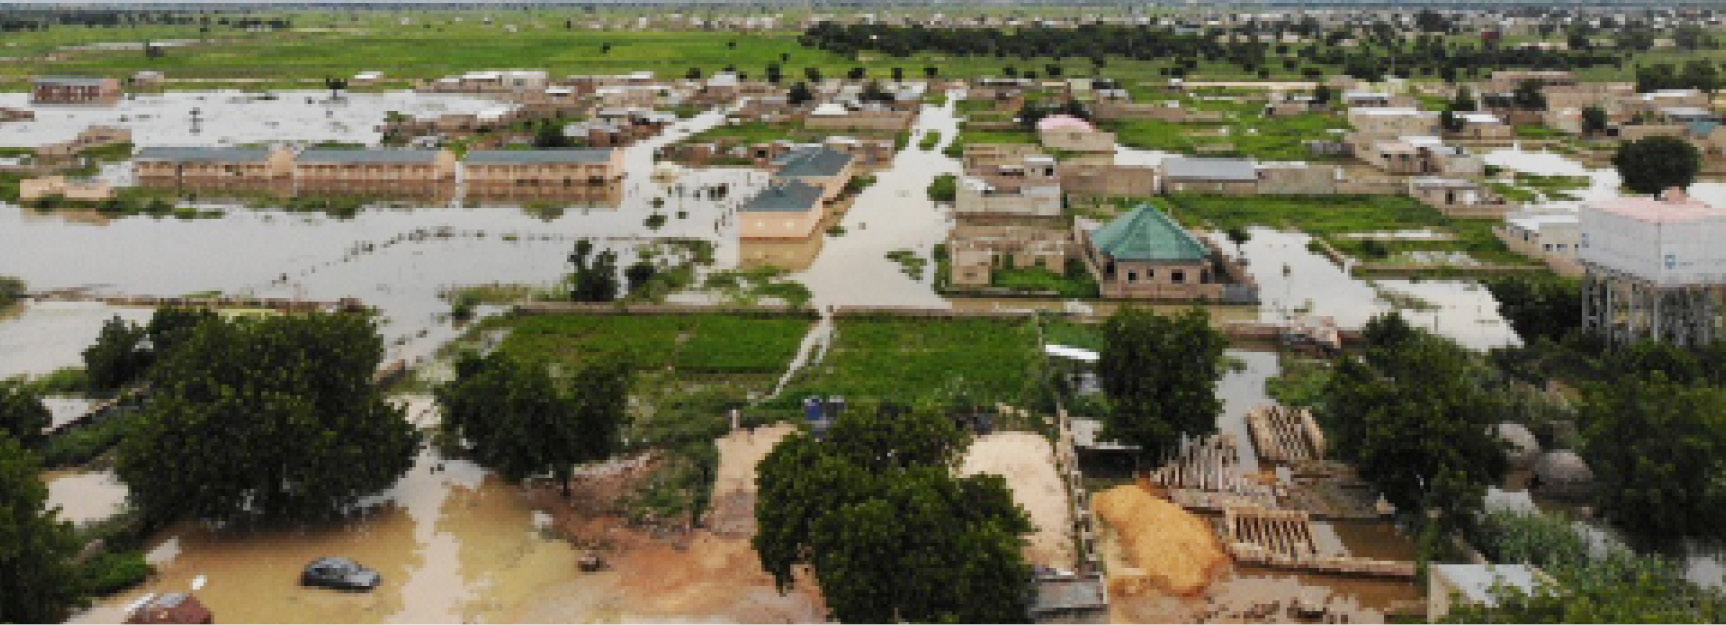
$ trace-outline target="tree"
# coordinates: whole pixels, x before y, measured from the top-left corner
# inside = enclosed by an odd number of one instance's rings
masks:
[[[1103,324],[1104,345],[1096,368],[1110,408],[1104,416],[1105,434],[1115,440],[1138,445],[1147,453],[1171,451],[1183,435],[1196,435],[1214,431],[1216,416],[1222,407],[1215,387],[1222,374],[1222,356],[1227,339],[1211,327],[1208,314],[1198,308],[1167,316],[1134,307],[1122,307]]]
[[[48,491],[39,478],[40,466],[36,456],[5,434],[0,432],[0,570],[5,572],[0,578],[0,623],[60,623],[82,599],[84,583],[72,559],[81,547],[70,523],[60,520],[56,509],[46,508]]]
[[[616,253],[608,250],[593,254],[593,242],[587,239],[577,240],[569,260],[574,268],[570,276],[571,290],[571,300],[579,302],[609,302],[617,298],[620,287],[616,262]]]
[[[1512,102],[1516,108],[1528,111],[1541,111],[1547,109],[1547,104],[1542,85],[1538,80],[1529,79],[1520,82],[1512,94]]]
[[[1718,67],[1711,60],[1701,59],[1693,59],[1685,64],[1679,79],[1685,87],[1697,89],[1707,93],[1711,93],[1720,87],[1720,76]]]
[[[1680,138],[1668,136],[1654,136],[1622,144],[1612,160],[1625,186],[1638,193],[1655,194],[1670,188],[1686,188],[1694,181],[1699,172],[1701,159],[1699,151],[1690,143]]]
[[[521,361],[501,351],[482,357],[467,353],[456,363],[457,378],[437,388],[434,393],[443,411],[442,429],[464,443],[476,460],[515,481],[550,472],[562,485],[567,496],[573,467],[582,463],[605,458],[614,452],[626,414],[630,369],[608,361],[588,365],[575,372],[572,383],[560,384],[551,377],[544,364]]]
[[[1455,95],[1449,104],[1447,110],[1458,112],[1473,112],[1478,110],[1478,104],[1471,89],[1465,86],[1459,87]]]
[[[939,68],[935,66],[926,66],[924,69],[924,73],[927,78],[932,80],[939,76]]]
[[[627,290],[632,293],[642,290],[658,273],[658,267],[648,259],[641,259],[627,267],[624,273],[628,283]]]
[[[95,342],[82,353],[87,376],[90,384],[95,390],[114,390],[131,383],[140,378],[151,365],[150,353],[145,343],[147,336],[146,330],[115,315],[105,323]]]
[[[1313,95],[1313,103],[1318,106],[1325,107],[1329,105],[1334,97],[1333,90],[1329,85],[1321,84],[1315,88]]]
[[[700,80],[703,76],[703,71],[698,67],[690,67],[686,72],[685,77],[689,80]]]
[[[14,303],[22,299],[26,293],[27,285],[22,279],[8,276],[0,276],[0,310],[9,307]]]
[[[783,80],[783,75],[781,66],[777,63],[769,63],[765,71],[766,79],[769,83],[777,85]]]
[[[802,432],[784,439],[759,465],[756,513],[759,528],[752,542],[763,564],[783,591],[795,583],[791,572],[796,564],[811,564],[833,618],[845,622],[1026,622],[1030,571],[1022,556],[1021,536],[1033,529],[1023,511],[1015,504],[1003,478],[993,475],[954,478],[952,471],[968,441],[952,420],[942,415],[885,407],[873,412],[859,408],[840,416],[823,443]]]
[[[532,144],[537,149],[551,149],[572,147],[573,141],[564,132],[563,124],[555,120],[548,119],[541,122],[536,128]]]
[[[210,309],[182,307],[162,307],[155,311],[144,329],[149,340],[152,361],[160,360],[173,351],[202,323],[220,318],[215,312]]]
[[[1503,456],[1489,430],[1506,410],[1491,390],[1483,369],[1472,362],[1466,350],[1449,341],[1412,328],[1394,313],[1374,319],[1365,330],[1367,346],[1365,357],[1348,357],[1338,364],[1323,393],[1316,413],[1340,458],[1354,465],[1361,476],[1367,476],[1390,502],[1405,511],[1437,511],[1440,524],[1454,527],[1478,506],[1487,484],[1502,470]]]
[[[863,67],[854,67],[847,71],[847,78],[850,80],[857,81],[862,80],[867,77],[867,70]]]
[[[43,402],[39,393],[21,378],[0,379],[0,436],[8,436],[28,448],[34,448],[45,439],[44,430],[52,424],[52,414]]]
[[[1581,131],[1584,136],[1597,136],[1603,134],[1607,131],[1609,123],[1606,111],[1598,106],[1587,106],[1581,110]]]
[[[203,322],[150,373],[151,397],[131,436],[120,444],[116,471],[144,510],[169,517],[182,515],[217,523],[319,520],[350,512],[361,497],[390,485],[411,466],[419,446],[419,436],[397,407],[386,402],[372,379],[384,354],[383,342],[371,320],[348,314],[309,314]]]
[[[808,82],[813,83],[820,83],[822,80],[822,73],[820,69],[816,67],[807,67],[805,70],[805,75]]]
[[[1524,341],[1532,341],[1538,337],[1557,342],[1580,327],[1582,303],[1581,287],[1577,280],[1556,277],[1534,278],[1523,276],[1512,276],[1487,280],[1486,285],[1499,305],[1500,313]]]
[[[891,70],[891,77],[893,82],[899,83],[904,81],[905,71],[903,67],[893,67]]]
[[[1243,255],[1242,246],[1251,239],[1251,235],[1244,227],[1238,226],[1233,226],[1227,229],[1226,235],[1229,241],[1234,244],[1237,250],[1237,255]]]
[[[332,98],[337,98],[341,97],[341,91],[347,88],[348,83],[347,79],[328,77],[324,79],[325,86],[332,91]]]
[[[788,91],[787,100],[790,105],[795,106],[799,106],[813,100],[813,95],[807,84],[803,82],[797,82]]]
[[[1685,536],[1726,537],[1726,434],[1726,388],[1692,386],[1671,380],[1661,372],[1644,375],[1628,374],[1610,384],[1593,386],[1579,412],[1584,428],[1584,456],[1590,459],[1598,481],[1597,500],[1604,515],[1634,536],[1658,540]]]

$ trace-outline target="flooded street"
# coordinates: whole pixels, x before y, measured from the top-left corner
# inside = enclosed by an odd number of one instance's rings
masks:
[[[43,473],[42,479],[49,489],[48,505],[60,507],[60,519],[79,524],[104,519],[122,510],[129,491],[111,471],[75,470],[55,470]]]

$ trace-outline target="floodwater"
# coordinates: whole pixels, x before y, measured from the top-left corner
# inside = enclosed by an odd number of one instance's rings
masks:
[[[1241,368],[1228,370],[1218,384],[1217,395],[1223,399],[1223,410],[1216,421],[1219,432],[1233,436],[1241,450],[1241,467],[1244,472],[1250,473],[1259,471],[1258,459],[1245,417],[1252,408],[1273,403],[1265,389],[1266,380],[1281,373],[1276,352],[1231,349],[1226,351],[1226,357],[1242,364]]]
[[[129,493],[127,487],[110,471],[72,470],[56,470],[43,473],[40,477],[49,490],[48,506],[60,508],[59,517],[64,520],[80,524],[105,519],[122,510]]]
[[[1261,227],[1250,227],[1251,239],[1242,246],[1249,270],[1260,286],[1260,320],[1276,321],[1308,315],[1332,317],[1343,328],[1359,328],[1375,315],[1399,308],[1379,294],[1378,288],[1413,297],[1424,303],[1418,310],[1405,307],[1399,311],[1411,324],[1428,328],[1474,350],[1519,343],[1518,337],[1497,311],[1497,305],[1487,290],[1477,282],[1461,280],[1417,280],[1393,279],[1370,280],[1353,277],[1323,256],[1306,249],[1310,235]]]
[[[91,125],[129,127],[138,146],[214,146],[270,141],[297,142],[337,141],[376,144],[382,135],[377,131],[388,111],[414,116],[476,113],[501,106],[497,100],[470,95],[448,94],[423,94],[406,91],[346,94],[333,101],[328,90],[296,90],[271,92],[275,99],[262,99],[262,94],[230,90],[133,94],[112,105],[31,105],[28,93],[0,93],[0,106],[35,110],[35,121],[0,124],[0,146],[32,147],[69,140]]]
[[[734,209],[767,179],[766,173],[741,169],[697,170],[666,184],[648,180],[653,149],[721,121],[714,112],[678,123],[666,134],[627,149],[630,176],[622,184],[621,207],[567,208],[559,215],[535,214],[510,206],[371,208],[351,218],[270,210],[233,209],[221,218],[186,221],[137,217],[96,223],[40,214],[16,206],[0,205],[0,268],[27,281],[33,289],[91,288],[103,293],[168,296],[210,291],[227,294],[331,300],[353,296],[380,310],[380,325],[394,358],[423,359],[458,332],[444,317],[450,308],[438,295],[451,286],[495,283],[553,284],[569,271],[566,258],[576,238],[600,238],[599,246],[619,250],[623,265],[633,261],[635,245],[677,237],[715,240],[717,260],[723,265],[736,262]],[[75,363],[112,309],[90,304],[38,304],[16,320],[0,324],[0,375],[46,372]],[[698,190],[729,184],[730,192],[718,200]],[[657,210],[666,215],[666,224],[654,230],[645,219]],[[122,316],[145,317],[149,312],[132,310]]]

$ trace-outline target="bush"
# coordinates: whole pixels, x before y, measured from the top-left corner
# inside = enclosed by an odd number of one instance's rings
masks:
[[[927,196],[932,201],[950,203],[956,201],[957,182],[955,174],[943,174],[938,176],[932,181],[927,189]]]
[[[93,557],[83,563],[81,570],[88,592],[98,596],[108,595],[138,585],[144,581],[154,572],[153,567],[146,562],[142,553],[136,550],[119,552],[104,552]]]

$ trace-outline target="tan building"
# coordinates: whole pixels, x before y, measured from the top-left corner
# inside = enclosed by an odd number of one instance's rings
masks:
[[[962,160],[963,171],[975,174],[982,173],[998,167],[1020,165],[1026,157],[1043,153],[1039,145],[1016,143],[1014,144],[966,144],[963,149]]]
[[[1068,258],[1074,258],[1077,246],[1066,229],[1015,225],[960,224],[950,233],[948,243],[951,265],[951,285],[965,288],[981,288],[991,285],[994,269],[1008,267],[1019,269],[1038,267],[1057,274],[1065,273]]]
[[[1057,168],[1061,187],[1068,195],[1101,197],[1153,195],[1157,188],[1156,168],[1151,167],[1112,164],[1106,160],[1098,162],[1089,162],[1085,159],[1072,159],[1058,163]]]
[[[124,94],[120,80],[115,78],[67,77],[42,77],[34,80],[31,102],[35,104],[110,104],[118,101]]]
[[[132,143],[132,132],[129,128],[110,126],[90,126],[71,140],[64,142],[44,145],[36,149],[36,156],[46,160],[55,160],[71,158],[86,150],[110,146],[128,145]]]
[[[1495,226],[1494,233],[1511,251],[1546,262],[1557,274],[1568,276],[1581,276],[1584,272],[1579,259],[1579,248],[1581,241],[1579,216],[1575,213],[1541,213],[1530,212],[1507,214],[1503,223]]]
[[[101,202],[114,198],[113,188],[106,183],[73,181],[61,176],[50,177],[24,180],[20,182],[19,193],[20,200],[26,202],[38,201],[48,198],[58,198],[69,201],[89,203]]]
[[[1037,132],[1040,143],[1045,147],[1067,152],[1106,153],[1114,153],[1116,149],[1115,137],[1113,133],[1100,131],[1087,121],[1067,115],[1054,115],[1044,118],[1037,123]]]
[[[286,148],[149,147],[140,151],[133,159],[133,170],[141,185],[162,188],[263,188],[288,185],[293,172],[294,154]]]
[[[1349,141],[1351,145],[1356,147],[1372,141],[1404,136],[1435,135],[1441,131],[1438,112],[1425,111],[1404,107],[1385,108],[1356,108],[1348,110],[1347,119],[1354,130]]]
[[[1466,179],[1434,177],[1409,178],[1407,191],[1410,197],[1451,217],[1466,218],[1498,217],[1517,207],[1478,182]]]
[[[853,176],[856,159],[853,155],[822,146],[801,148],[785,153],[773,161],[775,179],[785,181],[797,181],[817,187],[822,190],[821,202],[831,202],[840,195]]]
[[[1484,162],[1478,157],[1458,148],[1444,144],[1439,138],[1426,136],[1406,136],[1395,140],[1380,140],[1366,146],[1364,152],[1357,152],[1356,156],[1362,161],[1387,173],[1401,175],[1431,175],[1464,176],[1481,175],[1484,171]]]
[[[1233,195],[1254,195],[1258,193],[1259,179],[1256,165],[1252,160],[1228,158],[1170,157],[1159,163],[1161,191],[1165,193],[1199,193]]]
[[[623,151],[614,149],[505,150],[483,150],[470,152],[463,161],[464,181],[469,189],[484,190],[516,189],[525,187],[542,188],[563,188],[583,186],[601,186],[619,181],[624,177]]]
[[[738,209],[740,237],[747,241],[800,240],[816,236],[826,215],[822,188],[794,180],[788,181],[776,181]]]
[[[1146,205],[1124,214],[1103,226],[1082,218],[1075,222],[1075,236],[1081,243],[1081,251],[1105,298],[1251,303],[1257,301],[1257,287],[1241,265],[1226,258],[1220,250],[1194,236],[1156,208]]]
[[[458,164],[454,154],[447,150],[427,150],[319,149],[313,148],[300,153],[293,163],[294,182],[299,191],[350,193],[381,193],[405,195],[438,195],[455,184]]]

